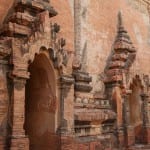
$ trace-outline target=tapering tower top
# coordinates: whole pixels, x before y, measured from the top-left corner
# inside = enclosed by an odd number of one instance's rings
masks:
[[[118,29],[116,38],[114,44],[114,48],[113,50],[114,52],[110,61],[110,62],[107,67],[106,74],[106,78],[105,82],[106,84],[119,83],[121,85],[123,85],[123,72],[125,72],[125,70],[129,70],[130,67],[134,61],[136,56],[136,50],[133,45],[127,31],[125,29],[123,23],[122,15],[120,11],[118,14]]]
[[[119,11],[118,16],[118,30],[116,39],[114,43],[114,49],[116,52],[121,51],[135,52],[136,51],[135,48],[132,43],[127,31],[125,29],[123,23],[122,15],[121,11]]]

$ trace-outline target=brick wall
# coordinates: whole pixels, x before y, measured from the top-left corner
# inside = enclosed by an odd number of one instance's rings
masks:
[[[118,12],[120,11],[122,12],[123,20],[124,25],[129,34],[134,45],[137,49],[137,57],[133,66],[132,71],[138,73],[138,74],[142,73],[149,74],[150,72],[150,68],[146,67],[149,62],[150,51],[149,53],[150,44],[149,40],[150,32],[149,16],[146,3],[130,0],[111,0],[107,1],[103,0],[83,0],[82,3],[81,17],[82,21],[81,36],[81,52],[86,48],[86,53],[87,57],[86,66],[87,70],[93,77],[93,92],[101,91],[105,90],[102,82],[103,76],[103,72],[108,62],[109,56],[111,55],[111,51],[113,47],[113,43],[116,37],[117,31],[117,23],[118,25],[117,16]]]

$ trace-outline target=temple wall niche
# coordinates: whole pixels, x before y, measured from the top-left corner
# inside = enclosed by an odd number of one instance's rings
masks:
[[[109,61],[109,57],[111,57],[111,52],[113,45],[114,40],[117,32],[117,15],[120,10],[122,13],[124,25],[130,36],[134,45],[137,49],[137,56],[131,71],[135,73],[141,73],[150,74],[150,68],[146,67],[149,63],[149,58],[150,54],[149,47],[150,49],[149,38],[149,32],[150,26],[149,21],[149,17],[146,2],[145,5],[139,3],[135,6],[133,2],[131,3],[132,0],[111,0],[107,1],[101,0],[90,0],[82,2],[82,12],[81,35],[82,51],[87,40],[86,44],[87,60],[85,64],[87,72],[91,74],[93,78],[93,92],[99,91],[103,90],[103,84],[101,81],[103,78],[103,72],[106,66]],[[137,6],[139,6],[137,10]],[[97,84],[99,81],[99,85]]]
[[[40,55],[36,55],[34,61],[30,64],[29,68],[29,72],[31,73],[30,79],[28,80],[27,81],[26,87],[25,106],[25,125],[24,125],[26,133],[29,137],[30,143],[30,150],[37,149],[37,147],[42,150],[43,148],[41,147],[45,147],[45,149],[49,149],[47,148],[54,145],[54,143],[52,143],[56,140],[54,135],[56,134],[57,126],[59,126],[57,122],[58,115],[57,117],[56,112],[58,108],[58,104],[56,96],[56,85],[54,69],[51,64],[49,60],[46,56],[45,54],[38,54]],[[55,140],[48,142],[50,138],[52,138]]]

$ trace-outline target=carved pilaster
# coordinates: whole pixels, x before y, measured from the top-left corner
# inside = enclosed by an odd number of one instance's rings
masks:
[[[150,119],[149,112],[149,108],[148,103],[149,105],[149,100],[150,96],[146,94],[143,94],[141,95],[143,104],[142,106],[143,108],[142,107],[143,113],[143,126],[149,126],[150,124]]]
[[[129,101],[129,97],[132,91],[130,90],[128,90],[124,96],[123,99],[124,97],[124,108],[123,106],[124,112],[123,111],[124,121],[124,126],[125,132],[124,130],[125,134],[125,142],[127,147],[131,146],[131,145],[135,144],[135,140],[134,129],[131,125],[130,118],[130,110]]]
[[[143,104],[142,103],[143,117],[143,133],[144,131],[143,138],[143,142],[147,144],[150,144],[150,121],[149,106],[150,96],[147,94],[143,94],[141,95]]]
[[[8,133],[10,130],[8,128],[8,118],[7,120],[8,112],[9,102],[7,81],[7,73],[9,68],[8,63],[9,58],[11,53],[11,40],[8,38],[2,37],[4,38],[0,38],[0,73],[1,71],[0,76],[0,149],[3,150],[7,148],[7,137]]]
[[[135,144],[135,136],[134,127],[129,125],[126,127],[126,146],[129,147]]]
[[[118,128],[118,136],[119,148],[120,148],[124,147],[125,141],[124,134],[124,130],[123,132],[124,128],[123,127],[119,127],[121,128]]]
[[[61,94],[60,103],[61,111],[60,109],[61,119],[61,124],[60,131],[59,131],[61,135],[60,137],[61,139],[61,145],[62,145],[61,149],[64,150],[68,148],[68,147],[72,149],[74,148],[73,145],[74,127],[74,110],[73,106],[74,101],[73,97],[74,97],[74,79],[72,76],[64,75],[63,74],[60,78],[60,86]]]
[[[13,81],[14,89],[13,87],[13,92],[11,100],[13,102],[12,105],[12,132],[10,138],[10,149],[13,150],[19,149],[22,150],[29,150],[29,144],[28,137],[25,136],[24,125],[25,107],[25,87],[26,79],[18,78],[14,78]]]
[[[127,91],[129,92],[125,94],[123,98],[124,98],[124,113],[123,111],[124,115],[123,113],[124,117],[124,122],[126,127],[130,125],[130,110],[129,101],[129,97],[132,91]]]
[[[74,101],[73,96],[74,98],[74,90],[73,86],[74,82],[74,78],[72,76],[62,75],[60,78],[60,83],[61,83],[60,87],[61,91],[60,105],[61,113],[61,130],[60,128],[61,135],[65,135],[72,134],[72,130],[74,129],[74,115],[73,111],[74,107],[73,109],[74,104],[73,106]]]

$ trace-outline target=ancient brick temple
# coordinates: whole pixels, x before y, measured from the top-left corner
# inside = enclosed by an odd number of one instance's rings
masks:
[[[150,0],[0,0],[0,150],[103,150],[150,150]]]

